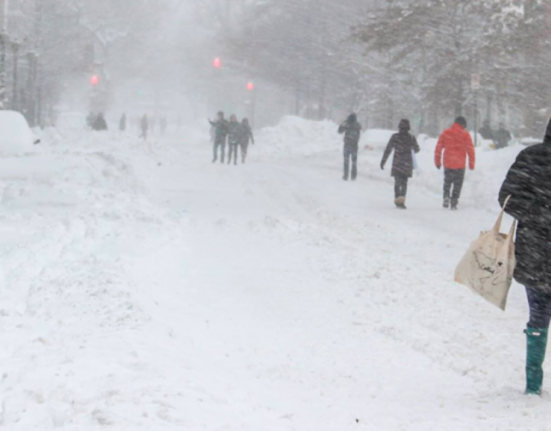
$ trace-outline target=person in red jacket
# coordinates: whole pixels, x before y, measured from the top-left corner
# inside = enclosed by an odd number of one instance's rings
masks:
[[[466,163],[468,158],[470,171],[475,169],[475,152],[473,143],[469,132],[466,130],[467,122],[465,118],[460,116],[455,121],[452,127],[443,132],[439,139],[435,152],[435,165],[440,170],[442,166],[442,158],[445,170],[444,191],[444,208],[449,208],[451,203],[452,210],[456,210],[460,197],[465,175]]]

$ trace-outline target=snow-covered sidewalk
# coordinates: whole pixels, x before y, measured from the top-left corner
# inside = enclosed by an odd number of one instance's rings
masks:
[[[377,170],[380,153],[362,153],[360,179],[353,184],[341,181],[340,144],[304,151],[283,151],[265,134],[250,151],[250,163],[241,166],[210,164],[211,146],[201,139],[156,141],[148,145],[112,135],[46,145],[37,155],[0,160],[0,185],[4,190],[0,215],[1,274],[0,305],[2,379],[0,426],[11,431],[61,429],[85,431],[94,429],[141,430],[322,431],[347,430],[544,430],[550,418],[547,400],[523,397],[525,299],[520,286],[513,286],[508,312],[502,314],[451,280],[455,264],[480,230],[491,226],[496,216],[495,190],[518,149],[480,155],[479,172],[471,176],[460,213],[441,210],[438,172],[431,172],[429,147],[420,158],[421,170],[412,182],[408,212],[398,212],[393,206],[390,173]]]

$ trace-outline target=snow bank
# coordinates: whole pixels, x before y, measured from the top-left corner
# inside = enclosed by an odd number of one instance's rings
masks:
[[[0,137],[0,153],[14,154],[28,152],[32,150],[35,139],[36,139],[29,127],[23,115],[18,112],[10,111],[0,111],[0,128],[1,132]]]

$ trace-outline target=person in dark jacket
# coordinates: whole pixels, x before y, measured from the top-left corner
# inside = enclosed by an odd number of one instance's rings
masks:
[[[96,118],[93,124],[93,130],[98,131],[107,131],[108,127],[103,113],[99,113]]]
[[[393,135],[390,140],[384,153],[381,163],[381,169],[384,169],[386,163],[390,155],[394,151],[393,165],[391,174],[395,180],[395,205],[401,209],[407,209],[405,204],[406,200],[408,181],[412,176],[414,167],[413,158],[413,153],[418,153],[420,148],[415,137],[410,132],[411,127],[408,119],[402,119],[399,124],[399,133]]]
[[[223,112],[218,112],[216,121],[209,120],[209,122],[214,129],[214,136],[215,134],[213,152],[214,154],[212,162],[215,163],[218,157],[218,148],[221,148],[221,163],[224,163],[226,142],[228,133],[228,122],[225,120]]]
[[[510,195],[505,211],[519,221],[516,238],[516,254],[517,264],[514,275],[515,280],[526,287],[530,313],[530,317],[525,331],[527,339],[526,380],[526,394],[541,394],[543,375],[542,365],[545,358],[549,325],[551,318],[551,122],[550,120],[543,143],[532,146],[522,151],[509,171],[499,193],[499,201],[502,207]]]
[[[144,114],[140,122],[141,133],[140,138],[142,138],[145,140],[147,140],[148,133],[149,127],[149,122],[147,114]]]
[[[350,175],[353,182],[357,177],[357,169],[358,147],[362,129],[362,125],[358,122],[356,114],[353,113],[349,115],[346,121],[339,126],[338,133],[340,134],[344,134],[344,147],[343,151],[344,159],[344,171],[343,180],[347,181]],[[350,162],[352,162],[352,167],[350,173]]]
[[[484,119],[483,127],[479,129],[479,133],[484,140],[493,140],[494,138],[494,133],[492,129],[490,124],[490,120],[486,119],[485,121]]]
[[[231,115],[229,124],[228,129],[228,137],[229,153],[228,164],[230,164],[233,156],[234,160],[234,164],[237,165],[238,149],[240,145],[242,133],[242,126],[238,121],[236,115]]]
[[[504,123],[500,123],[498,131],[494,134],[494,138],[496,147],[496,149],[500,149],[505,148],[509,146],[509,142],[512,140],[512,136],[510,132],[506,129]]]
[[[243,118],[241,125],[241,131],[240,142],[242,157],[242,163],[245,163],[248,151],[249,142],[255,143],[254,136],[248,120],[247,118]]]
[[[119,122],[119,130],[122,132],[126,131],[127,121],[127,119],[126,114],[123,114]]]

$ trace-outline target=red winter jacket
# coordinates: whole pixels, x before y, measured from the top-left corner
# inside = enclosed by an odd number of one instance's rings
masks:
[[[442,167],[442,152],[444,152],[444,167],[447,169],[465,169],[467,156],[469,159],[469,169],[475,170],[475,152],[473,143],[470,134],[459,124],[455,123],[452,127],[443,132],[439,138],[435,153],[435,163],[437,168]]]

